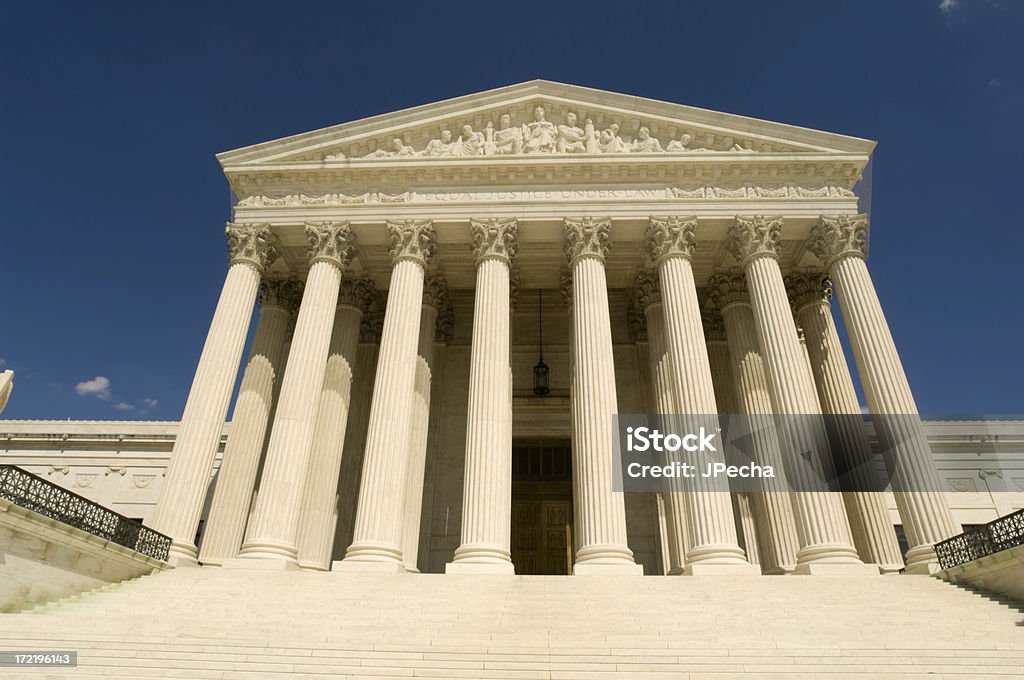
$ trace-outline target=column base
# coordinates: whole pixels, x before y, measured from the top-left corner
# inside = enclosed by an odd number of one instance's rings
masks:
[[[316,562],[307,562],[301,561],[297,564],[299,568],[304,571],[312,571],[321,572],[328,571],[328,567],[324,566],[322,563]]]
[[[294,571],[299,570],[299,566],[295,561],[282,558],[256,558],[240,557],[223,560],[219,567],[223,569],[254,570],[265,571]]]
[[[403,563],[392,561],[364,561],[349,559],[339,561],[333,561],[331,565],[331,571],[335,572],[352,573],[402,574],[406,572]]]
[[[746,563],[713,563],[697,562],[699,563],[689,564],[683,569],[683,574],[687,576],[761,576],[761,571],[759,566]]]
[[[190,543],[182,542],[176,540],[172,540],[167,559],[164,561],[174,567],[199,567],[198,552],[196,547]]]
[[[616,576],[620,575],[635,576],[643,576],[643,566],[635,563],[596,563],[585,562],[581,563],[576,563],[573,567],[573,575],[578,576]]]
[[[514,567],[511,562],[478,562],[454,561],[446,564],[445,571],[446,574],[484,574],[493,575],[497,574],[510,575],[515,575]]]
[[[866,577],[881,576],[881,571],[877,564],[861,564],[827,563],[814,562],[797,566],[792,575],[828,576],[847,577]]]
[[[908,574],[912,574],[933,575],[941,570],[934,549],[931,545],[921,545],[910,549],[906,556],[906,567],[903,573]]]

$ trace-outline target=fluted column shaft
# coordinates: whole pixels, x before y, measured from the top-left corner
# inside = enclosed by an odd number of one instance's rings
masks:
[[[889,450],[886,457],[892,479],[895,496],[910,547],[906,559],[908,573],[926,573],[938,569],[933,545],[959,532],[943,492],[910,386],[864,259],[866,252],[866,216],[823,218],[812,237],[811,250],[825,262],[837,289],[841,309],[869,410],[879,416],[879,438]]]
[[[752,220],[737,219],[731,242],[734,256],[743,263],[761,351],[771,385],[774,410],[777,414],[798,416],[788,420],[783,435],[784,455],[787,459],[786,473],[790,480],[800,488],[810,489],[822,475],[821,458],[828,446],[822,421],[813,418],[820,410],[796,331],[777,258],[777,252],[781,221],[757,217]],[[800,547],[797,556],[798,571],[814,571],[803,565],[820,564],[861,564],[855,550],[841,497],[831,492],[806,490],[792,494]],[[810,454],[810,459],[806,464],[802,456]],[[805,464],[812,466],[813,473],[805,468]]]
[[[856,547],[865,562],[877,564],[885,571],[898,571],[905,566],[882,492],[867,491],[870,483],[871,447],[860,417],[860,408],[853,382],[833,319],[827,297],[823,297],[820,282],[817,296],[803,301],[797,309],[798,320],[804,331],[805,344],[823,413],[849,417],[835,418],[836,433],[843,450],[850,458],[847,462],[855,475],[868,474],[861,491],[847,492],[843,494]],[[819,281],[821,277],[809,277]]]
[[[327,570],[330,565],[337,518],[337,491],[351,400],[352,380],[358,346],[362,308],[351,304],[339,304],[336,309],[327,360],[318,404],[316,421],[302,499],[297,542],[300,567],[316,570]]]
[[[409,460],[406,478],[404,524],[402,548],[405,570],[418,573],[418,563],[426,459],[431,403],[432,376],[434,367],[434,351],[438,309],[434,304],[424,304],[422,308],[415,377],[412,399],[408,448]]]
[[[758,479],[759,491],[750,497],[757,518],[761,520],[763,548],[761,552],[761,563],[765,573],[781,573],[792,571],[796,565],[796,553],[799,548],[792,503],[784,476],[784,464],[773,419],[771,395],[763,360],[759,351],[756,325],[750,305],[742,302],[726,302],[721,310],[731,361],[731,371],[740,412],[748,415],[751,425],[751,442],[756,460],[760,465],[771,465],[778,476]]]
[[[284,351],[293,300],[301,294],[301,285],[296,281],[265,281],[264,299],[260,307],[259,319],[233,412],[231,431],[221,463],[199,554],[200,562],[205,565],[220,565],[224,560],[236,557],[242,544],[275,393],[275,386],[280,380],[284,365]]]
[[[415,378],[425,267],[433,257],[433,228],[429,221],[388,222],[394,263],[388,295],[374,387],[353,540],[341,565],[342,570],[372,570],[404,571],[401,549],[408,437]]]
[[[613,490],[612,469],[612,417],[617,411],[617,402],[611,329],[604,258],[608,248],[610,221],[585,218],[579,220],[565,219],[565,247],[572,278],[573,355],[574,365],[571,387],[573,430],[573,487],[576,540],[575,574],[609,572],[642,573],[642,566],[636,565],[627,543],[624,496]]]
[[[648,353],[652,386],[653,411],[664,415],[677,413],[670,362],[666,347],[663,305],[657,278],[648,271],[644,271],[637,278],[633,292],[633,296],[636,306],[642,309],[646,323],[647,335],[649,344]],[[665,518],[666,550],[668,554],[667,575],[679,575],[684,571],[689,543],[686,515],[686,500],[678,493],[666,493],[661,493],[661,504]]]
[[[226,230],[229,244],[230,265],[200,358],[174,443],[164,485],[153,519],[153,527],[172,538],[168,561],[180,565],[196,565],[197,551],[194,541],[241,358],[262,273],[266,267],[276,256],[269,229],[264,225],[229,225]]]
[[[476,259],[476,280],[469,382],[461,537],[461,543],[446,571],[513,573],[510,555],[511,508],[511,460],[510,297],[510,267],[518,246],[516,220],[473,220],[471,225]]]
[[[652,218],[645,244],[648,257],[656,264],[663,301],[666,347],[678,412],[698,417],[702,425],[714,431],[718,411],[691,261],[695,240],[696,219]],[[685,494],[671,494],[670,499],[685,500],[686,508],[675,512],[678,518],[686,517],[690,547],[686,559],[686,573],[696,573],[711,565],[747,565],[744,553],[739,545],[727,478],[698,476],[687,480],[689,489]],[[696,462],[698,470],[703,469],[705,460]],[[694,567],[700,563],[705,563],[699,570]]]

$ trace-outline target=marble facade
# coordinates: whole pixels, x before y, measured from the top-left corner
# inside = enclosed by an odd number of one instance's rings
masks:
[[[151,517],[153,528],[172,536],[172,563],[343,571],[514,573],[514,445],[552,439],[571,445],[571,516],[566,570],[576,574],[857,573],[934,571],[932,544],[960,531],[921,422],[900,435],[901,477],[931,492],[899,490],[892,494],[735,494],[715,482],[663,494],[623,494],[612,491],[610,418],[613,413],[858,413],[850,370],[858,371],[872,413],[918,413],[866,264],[868,220],[854,191],[875,144],[866,140],[544,81],[534,81],[271,141],[218,155],[237,201],[227,230],[228,271]],[[541,311],[552,390],[546,397],[531,393]],[[857,366],[846,366],[832,317],[842,312]],[[233,387],[242,381],[226,441],[223,434]],[[904,564],[892,524],[901,524],[910,547]],[[824,434],[809,428],[797,434],[812,451]],[[256,337],[244,362],[242,350],[257,306]]]

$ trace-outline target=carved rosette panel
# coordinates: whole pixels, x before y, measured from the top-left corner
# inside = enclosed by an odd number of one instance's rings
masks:
[[[784,280],[788,297],[794,313],[808,304],[821,303],[829,304],[832,298],[832,286],[831,282],[824,273],[799,273],[787,275]]]
[[[277,248],[277,239],[271,232],[268,224],[264,223],[254,224],[250,223],[240,224],[230,222],[226,224],[225,231],[228,247],[228,254],[229,266],[238,263],[245,263],[254,267],[261,273],[276,260],[279,254]]]
[[[261,306],[275,306],[282,307],[290,313],[296,313],[301,301],[304,285],[301,281],[291,278],[266,278],[261,281],[259,292],[259,302]]]
[[[337,221],[333,222],[306,222],[305,231],[308,243],[307,251],[311,264],[320,261],[327,261],[344,270],[349,266],[356,253],[356,239],[347,221]]]
[[[843,215],[835,217],[821,216],[818,224],[813,228],[807,248],[828,267],[836,260],[847,256],[865,257],[867,250],[866,236],[868,221],[867,214],[860,214],[852,217]]]
[[[346,306],[355,307],[365,314],[380,307],[380,296],[372,280],[364,277],[346,277],[342,278],[339,289],[338,306]]]
[[[716,273],[709,278],[704,294],[705,307],[720,311],[731,304],[749,304],[749,294],[747,288],[746,279],[742,271],[736,270],[731,270],[726,272]]]
[[[666,257],[680,256],[690,259],[696,244],[695,233],[697,222],[696,217],[683,218],[678,216],[658,217],[651,216],[644,243],[644,252],[651,263],[656,264]]]
[[[783,219],[766,217],[761,214],[750,218],[736,217],[734,225],[731,230],[727,248],[733,256],[741,265],[745,265],[751,259],[762,256],[778,257],[779,245]]]
[[[631,302],[636,309],[642,312],[646,312],[647,308],[662,302],[659,279],[656,274],[650,270],[641,270],[637,275],[632,288],[631,295]]]
[[[710,306],[704,306],[701,310],[701,315],[706,341],[711,342],[724,342],[726,339],[724,325],[724,321],[720,309]]]
[[[485,220],[471,219],[470,227],[473,240],[473,251],[478,265],[487,258],[494,258],[503,260],[510,265],[518,250],[517,234],[518,226],[516,219],[489,218]]]
[[[565,255],[570,264],[580,258],[592,257],[604,262],[610,246],[610,234],[611,222],[610,218],[602,218],[584,217],[579,219],[565,218],[563,231]]]
[[[632,343],[635,344],[648,341],[646,317],[642,311],[631,305],[627,310],[627,323],[629,336]]]
[[[448,285],[444,275],[437,273],[428,275],[425,279],[423,290],[422,305],[431,307],[440,312],[451,305]]]
[[[412,220],[396,221],[388,220],[386,226],[391,245],[389,252],[394,263],[404,260],[414,260],[424,267],[429,265],[432,261],[436,252],[435,233],[431,220]]]

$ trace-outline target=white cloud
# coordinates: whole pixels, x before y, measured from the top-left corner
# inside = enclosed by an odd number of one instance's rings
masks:
[[[992,78],[988,83],[989,87],[997,87],[1001,85],[1001,81],[998,79]],[[0,362],[0,366],[3,366],[2,362]]]
[[[109,379],[103,376],[98,376],[93,379],[75,384],[75,391],[80,396],[93,396],[105,400],[110,398],[111,394]]]
[[[960,0],[940,0],[939,9],[944,13],[948,15],[952,13],[956,9],[957,9],[960,3]]]
[[[121,411],[131,411],[136,408],[131,404],[122,401],[114,404],[114,409]]]
[[[155,408],[158,404],[158,400],[150,398],[144,398],[140,400],[144,408],[149,409]]]
[[[0,368],[4,367],[7,363],[6,359],[5,359],[2,357],[0,357]]]

